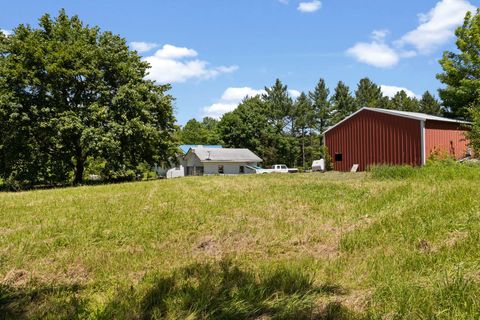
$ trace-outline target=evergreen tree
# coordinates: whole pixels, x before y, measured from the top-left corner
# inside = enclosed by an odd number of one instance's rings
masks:
[[[442,100],[447,112],[450,116],[468,119],[471,119],[469,108],[476,106],[480,94],[479,90],[480,86],[480,9],[477,9],[477,14],[467,13],[463,25],[457,29],[455,33],[457,37],[456,43],[459,53],[445,52],[440,62],[443,72],[436,77],[447,87],[439,90],[439,95]]]
[[[311,127],[318,131],[320,137],[320,144],[324,143],[323,142],[323,132],[331,125],[332,121],[331,117],[332,113],[331,104],[329,100],[329,90],[326,85],[324,79],[320,79],[315,88],[312,92],[309,92],[309,97],[311,101],[312,107],[314,113],[313,117],[314,125]],[[310,131],[310,135],[312,135],[314,131]]]
[[[442,107],[438,100],[428,91],[426,91],[422,96],[422,97],[419,102],[419,111],[427,114],[441,116],[443,113]]]
[[[360,81],[355,92],[355,98],[356,104],[359,108],[366,107],[373,108],[377,108],[382,107],[382,102],[383,95],[380,87],[374,83],[368,78],[364,78],[360,80]]]
[[[346,117],[358,110],[355,100],[351,95],[349,87],[340,81],[335,89],[334,93],[331,98],[331,102],[333,111],[333,123],[337,123],[342,120]]]
[[[301,147],[302,165],[305,170],[306,168],[306,141],[307,129],[314,124],[314,111],[311,103],[309,99],[303,91],[298,98],[294,106],[295,110],[294,111],[295,115],[296,113],[294,126],[298,132],[300,137],[301,143]]]
[[[267,113],[267,118],[269,123],[272,124],[276,134],[276,139],[273,146],[276,152],[275,158],[277,159],[277,162],[282,162],[291,165],[295,164],[299,150],[298,142],[294,135],[295,133],[295,115],[292,98],[289,96],[287,85],[284,86],[278,78],[271,88],[265,88],[266,93],[261,96]]]
[[[389,105],[390,109],[398,110],[400,111],[419,112],[419,103],[417,99],[409,97],[405,91],[401,90],[402,91],[397,92],[394,97],[390,100],[390,104]]]
[[[288,89],[286,85],[284,86],[280,80],[277,78],[275,83],[271,88],[265,87],[266,93],[262,95],[263,101],[265,102],[265,106],[268,113],[268,117],[277,129],[278,132],[282,132],[286,130],[291,131],[293,123],[293,111],[293,102],[288,92]]]

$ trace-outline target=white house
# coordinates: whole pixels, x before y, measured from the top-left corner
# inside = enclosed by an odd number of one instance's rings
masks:
[[[185,167],[185,176],[198,175],[229,174],[251,174],[255,173],[255,167],[263,160],[251,151],[247,149],[215,148],[201,147],[199,148],[190,148],[184,158],[183,166]]]
[[[222,148],[222,145],[181,145],[178,147],[179,151],[175,160],[173,159],[166,163],[159,165],[155,165],[153,169],[159,177],[174,178],[181,177],[185,176],[185,162],[184,157],[190,149],[195,148],[200,148],[204,147],[209,148]]]

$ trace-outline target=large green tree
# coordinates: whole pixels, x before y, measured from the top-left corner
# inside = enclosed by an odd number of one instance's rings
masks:
[[[455,33],[457,37],[456,45],[459,52],[445,52],[440,62],[443,72],[436,76],[446,87],[439,90],[439,94],[449,115],[460,118],[471,119],[469,108],[476,105],[480,94],[480,9],[477,9],[477,13],[472,15],[471,11],[467,13],[463,25],[457,29]]]
[[[259,96],[245,99],[236,109],[223,115],[218,125],[218,131],[220,136],[226,147],[241,148],[248,148],[260,156],[266,164],[272,164],[278,160],[276,146],[276,141],[279,136],[273,124],[269,123],[268,114],[265,104]]]
[[[332,120],[334,124],[342,120],[359,109],[360,108],[356,105],[354,97],[352,96],[349,88],[344,82],[340,81],[337,85],[331,98],[331,102],[333,111],[333,116]]]
[[[124,39],[109,32],[101,32],[99,28],[84,25],[77,16],[70,17],[62,10],[54,20],[48,14],[40,18],[38,29],[25,25],[19,25],[9,37],[0,34],[0,143],[0,177],[8,181],[18,181],[28,184],[49,184],[66,182],[72,173],[74,183],[82,183],[87,158],[102,159],[105,163],[104,172],[107,176],[120,174],[145,162],[151,164],[168,160],[174,150],[172,135],[175,130],[171,95],[166,94],[169,85],[158,85],[145,79],[149,67],[135,51],[130,51]]]
[[[384,107],[383,105],[384,101],[382,92],[380,87],[373,82],[368,78],[364,78],[359,81],[355,94],[355,99],[356,105],[360,108],[366,107],[373,108],[377,108]]]

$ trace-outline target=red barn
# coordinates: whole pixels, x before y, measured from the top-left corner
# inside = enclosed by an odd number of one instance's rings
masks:
[[[333,160],[334,170],[341,171],[349,171],[355,163],[359,165],[358,170],[362,171],[375,164],[407,165],[417,166],[425,164],[426,160],[432,152],[446,153],[458,159],[464,157],[468,151],[468,142],[465,136],[467,122],[419,113],[374,108],[363,108],[326,130],[324,134],[326,144]]]

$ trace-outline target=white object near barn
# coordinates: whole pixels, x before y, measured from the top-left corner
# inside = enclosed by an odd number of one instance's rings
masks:
[[[314,160],[312,164],[312,171],[315,172],[324,172],[325,170],[325,160],[323,159],[319,159],[321,160]]]

